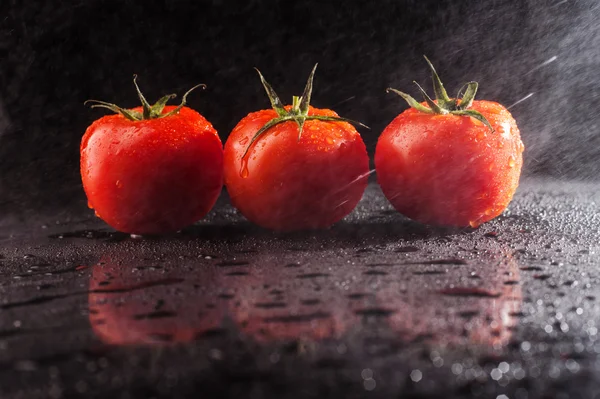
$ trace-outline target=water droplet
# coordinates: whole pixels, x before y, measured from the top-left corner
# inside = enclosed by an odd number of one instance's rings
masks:
[[[373,377],[373,372],[371,369],[367,368],[366,368],[361,371],[361,377],[364,379],[372,379]]]
[[[421,371],[419,369],[415,369],[410,373],[410,377],[413,382],[417,382],[421,381],[422,377],[423,376]]]
[[[327,143],[330,144],[334,144],[334,141],[331,137],[327,136],[326,139]]]
[[[511,157],[510,155],[508,165],[511,169],[512,168],[515,166],[515,159],[512,155]]]
[[[248,163],[248,159],[246,158],[242,158],[240,172],[240,176],[243,178],[247,178],[249,174]]]
[[[87,205],[89,209],[93,209],[93,207],[90,201],[89,202],[88,200]]]
[[[121,188],[122,186],[122,182],[119,181],[121,180],[117,180],[115,184],[118,188]]]
[[[498,368],[494,368],[490,373],[491,378],[495,381],[497,381],[501,379],[503,375],[503,373]]]
[[[374,390],[376,386],[376,381],[373,379],[368,379],[363,381],[363,385],[365,390],[370,391]]]
[[[241,145],[246,145],[248,143],[249,139],[248,137],[245,137],[243,138],[239,141],[240,146]]]
[[[476,220],[471,220],[473,221],[469,221],[469,225],[473,228],[477,228],[480,224],[480,222]]]

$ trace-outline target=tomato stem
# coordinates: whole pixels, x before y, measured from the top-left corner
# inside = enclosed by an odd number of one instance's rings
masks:
[[[293,96],[290,111],[286,110],[278,96],[270,84],[265,79],[261,72],[255,68],[272,106],[278,116],[270,120],[255,133],[242,156],[242,160],[246,158],[253,144],[269,130],[276,125],[290,121],[295,122],[298,126],[298,140],[300,140],[302,133],[304,124],[306,120],[319,120],[329,122],[347,122],[359,125],[368,129],[369,127],[359,122],[349,119],[341,117],[312,115],[308,115],[310,102],[312,94],[313,82],[316,69],[318,64],[315,64],[309,76],[304,90],[302,96]]]
[[[422,87],[415,81],[414,81],[422,95],[428,107],[420,103],[408,94],[392,88],[385,90],[389,93],[390,91],[400,96],[413,108],[421,112],[431,114],[450,114],[462,116],[469,116],[483,123],[493,132],[495,132],[489,121],[479,112],[475,110],[469,109],[472,105],[478,89],[478,83],[473,81],[467,83],[461,87],[455,99],[450,99],[433,65],[425,55],[424,57],[432,73],[432,80],[436,101],[432,100]],[[458,99],[465,88],[466,89],[459,103]]]
[[[137,83],[137,76],[135,73],[133,77],[133,82],[140,101],[141,102],[143,111],[141,113],[132,109],[125,109],[114,104],[98,100],[88,100],[83,103],[85,104],[92,103],[91,108],[105,108],[122,115],[127,119],[133,121],[138,121],[152,119],[164,118],[176,114],[180,109],[186,105],[187,97],[192,91],[199,87],[205,89],[207,85],[199,84],[193,87],[183,95],[181,103],[175,108],[169,112],[164,114],[163,113],[164,108],[169,100],[176,98],[177,94],[169,94],[162,97],[154,104],[151,106],[142,93]]]

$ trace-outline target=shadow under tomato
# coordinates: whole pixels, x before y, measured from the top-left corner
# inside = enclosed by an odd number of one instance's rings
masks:
[[[321,244],[334,248],[344,248],[356,246],[357,244],[364,245],[382,244],[450,236],[470,234],[477,230],[469,228],[461,228],[426,226],[405,218],[398,214],[381,221],[371,220],[356,222],[343,220],[327,229],[282,232],[267,230],[244,220],[227,225],[197,224],[184,229],[178,235],[169,235],[164,237],[179,239],[195,239],[224,242],[238,242],[245,239],[268,240],[272,239],[297,242],[301,244],[317,241]],[[152,239],[158,239],[161,237],[148,237]]]

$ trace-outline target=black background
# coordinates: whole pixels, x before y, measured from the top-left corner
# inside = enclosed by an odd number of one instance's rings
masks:
[[[172,91],[181,94],[196,83],[206,83],[209,89],[191,94],[188,104],[212,121],[224,142],[230,130],[246,113],[269,106],[253,67],[258,67],[286,102],[295,94],[300,94],[311,67],[319,61],[312,105],[335,109],[340,115],[365,122],[372,130],[360,130],[372,155],[379,132],[407,106],[396,96],[384,92],[388,85],[417,95],[412,79],[430,88],[423,53],[433,61],[451,94],[468,80],[480,81],[479,98],[491,99],[509,106],[531,93],[535,94],[512,108],[527,148],[524,174],[543,174],[566,179],[597,178],[600,164],[599,121],[600,80],[597,75],[600,62],[599,6],[595,0],[463,0],[389,0],[346,2],[295,1],[185,1],[181,0],[139,1],[72,0],[63,2],[3,0],[0,18],[0,204],[5,209],[63,207],[85,198],[79,180],[79,143],[87,125],[106,112],[88,109],[82,103],[89,98],[107,100],[129,108],[138,104],[131,78],[137,72],[141,87],[150,101]]]

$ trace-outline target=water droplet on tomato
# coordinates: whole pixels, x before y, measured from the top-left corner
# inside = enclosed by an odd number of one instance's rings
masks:
[[[245,137],[243,138],[239,141],[240,146],[241,145],[246,145],[248,143],[249,139],[248,137]]]
[[[333,144],[334,142],[333,138],[332,138],[328,136],[327,135],[326,140],[328,144]]]
[[[511,157],[510,155],[508,164],[509,168],[513,168],[515,165],[515,159],[512,155]]]
[[[247,178],[249,174],[248,164],[248,160],[247,157],[243,157],[241,163],[240,176],[243,178]]]
[[[87,205],[89,209],[93,209],[93,207],[90,201],[89,202],[88,200]]]
[[[117,180],[115,184],[118,188],[121,188],[122,186],[122,182],[119,181],[121,180]]]
[[[473,228],[477,228],[480,224],[479,221],[475,220],[471,220],[473,221],[469,221],[469,225]]]
[[[101,217],[97,211],[95,211],[95,215],[96,217],[101,218]]]

